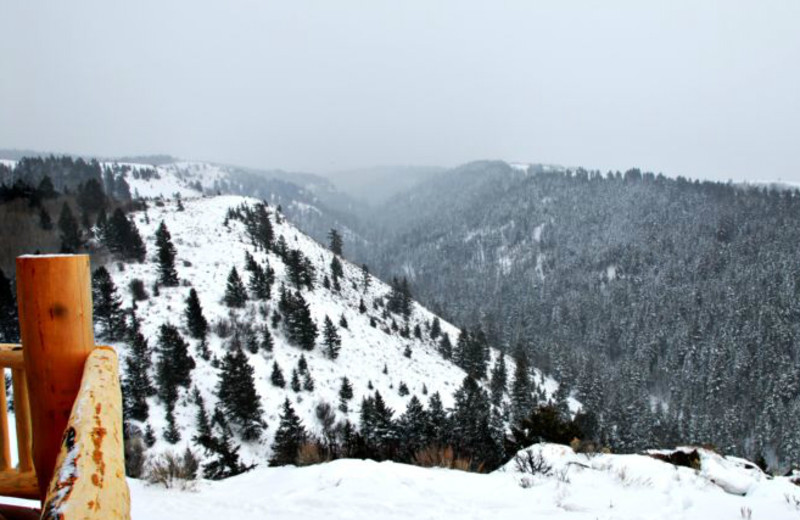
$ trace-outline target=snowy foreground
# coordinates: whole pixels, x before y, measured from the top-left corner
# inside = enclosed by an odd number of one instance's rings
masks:
[[[579,519],[800,519],[800,488],[785,478],[770,478],[741,459],[726,458],[701,450],[701,470],[679,467],[641,455],[575,455],[568,447],[556,445],[538,445],[531,448],[552,466],[551,475],[534,477],[518,474],[513,461],[499,471],[485,475],[445,469],[426,469],[397,463],[354,460],[342,460],[310,467],[263,468],[223,481],[198,483],[194,491],[169,490],[130,480],[134,520],[152,520],[184,518],[275,519],[386,519],[417,518],[424,519],[473,518],[512,519],[532,518]],[[524,488],[520,484],[525,478],[529,479]]]

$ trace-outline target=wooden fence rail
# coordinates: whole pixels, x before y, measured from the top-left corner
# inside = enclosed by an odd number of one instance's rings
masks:
[[[122,406],[116,352],[108,347],[95,347],[93,333],[90,265],[88,255],[50,255],[46,256],[22,256],[17,259],[17,291],[22,345],[0,344],[0,374],[5,382],[6,369],[11,370],[16,429],[18,465],[12,467],[10,429],[5,385],[0,383],[0,495],[39,499],[44,506],[41,518],[65,520],[90,519],[126,520],[130,518],[130,499],[124,472],[124,457],[122,427]]]

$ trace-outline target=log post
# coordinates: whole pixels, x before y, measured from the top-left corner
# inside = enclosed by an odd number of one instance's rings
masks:
[[[76,396],[79,390],[85,362],[94,347],[90,265],[88,255],[55,255],[35,256],[17,257],[17,289],[20,327],[26,376],[28,387],[33,435],[33,461],[37,476],[40,494],[43,502],[52,476],[62,437]]]

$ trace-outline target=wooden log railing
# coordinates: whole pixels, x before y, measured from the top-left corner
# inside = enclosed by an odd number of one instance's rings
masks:
[[[0,384],[0,494],[20,498],[40,498],[39,490],[32,457],[32,444],[30,410],[22,350],[21,345],[0,344],[0,372],[3,384]],[[11,466],[10,429],[5,383],[6,369],[11,369],[12,380],[13,404],[16,427],[17,468]]]
[[[11,468],[10,441],[5,385],[0,385],[0,495],[39,499],[44,506],[42,518],[63,520],[92,519],[125,520],[130,518],[129,492],[125,478],[122,426],[122,405],[116,352],[110,347],[98,347],[94,345],[89,259],[88,255],[55,255],[51,256],[25,256],[17,258],[17,289],[22,345],[0,345],[0,371],[11,370],[16,424],[18,465]]]

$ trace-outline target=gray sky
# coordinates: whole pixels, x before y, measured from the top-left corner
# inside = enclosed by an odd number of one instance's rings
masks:
[[[454,165],[474,159],[488,158],[618,169],[636,166],[673,175],[737,180],[742,179],[800,180],[800,1],[521,2],[503,1],[250,1],[0,1],[0,146],[103,155],[159,153],[238,164],[320,172],[382,164]]]

